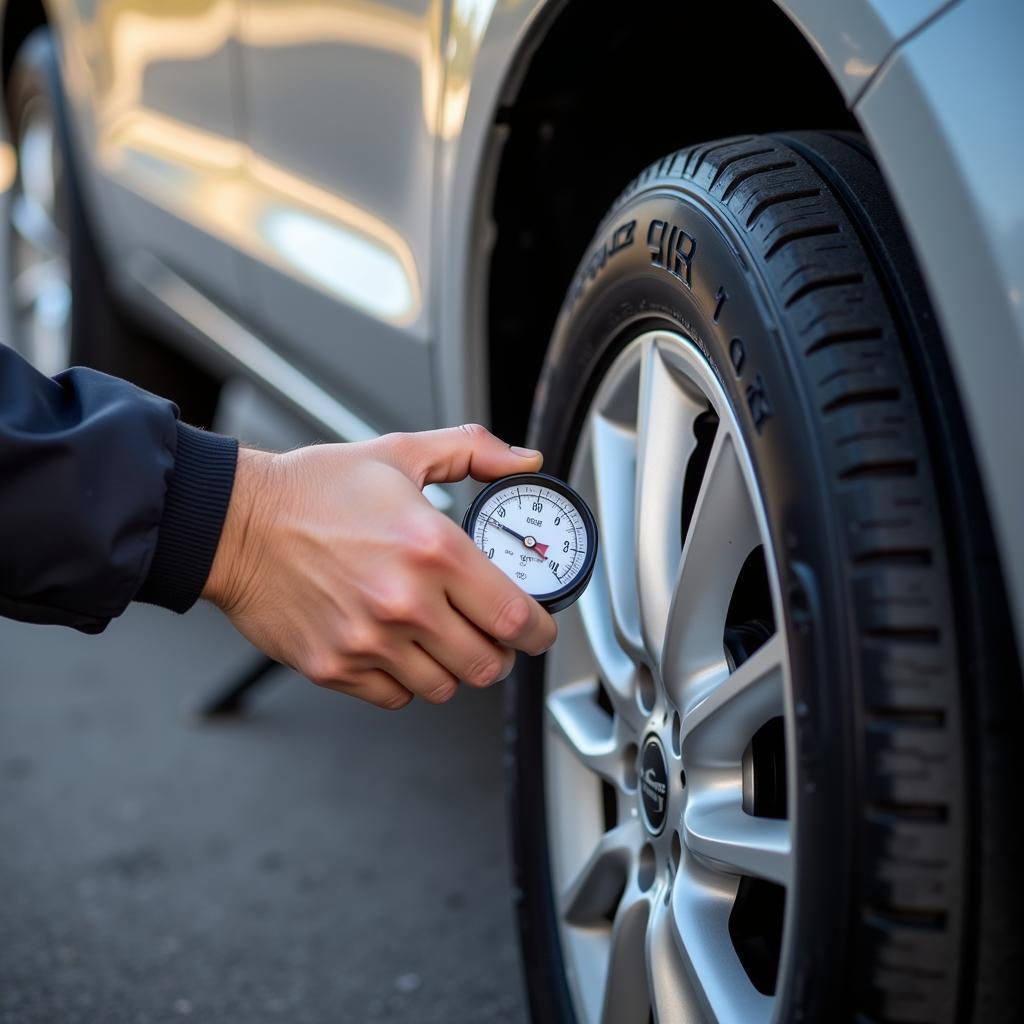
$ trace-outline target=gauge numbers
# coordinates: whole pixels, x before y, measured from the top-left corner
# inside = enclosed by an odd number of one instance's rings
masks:
[[[543,603],[555,603],[562,607],[574,600],[586,585],[592,570],[596,545],[596,531],[590,511],[576,494],[560,481],[541,474],[524,474],[492,483],[480,493],[467,514],[465,527],[481,551],[497,566],[528,593]]]

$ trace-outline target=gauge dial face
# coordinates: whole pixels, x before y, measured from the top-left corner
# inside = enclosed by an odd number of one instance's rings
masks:
[[[559,480],[540,474],[526,474],[497,481],[480,493],[467,515],[466,529],[483,553],[525,591],[544,604],[565,597],[561,607],[575,599],[585,586],[592,570],[596,545],[596,529],[592,515],[579,496]]]

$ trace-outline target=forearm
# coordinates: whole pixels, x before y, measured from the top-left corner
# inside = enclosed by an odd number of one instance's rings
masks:
[[[32,622],[64,624],[97,633],[136,596],[179,609],[197,597],[214,551],[230,493],[235,443],[179,425],[174,405],[127,383],[87,369],[72,369],[52,380],[37,372],[14,352],[0,346],[0,579],[0,614]],[[179,561],[174,550],[192,551],[192,560]],[[208,550],[206,567],[198,563]]]

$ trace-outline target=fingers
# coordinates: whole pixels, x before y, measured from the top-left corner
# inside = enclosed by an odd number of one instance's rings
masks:
[[[333,682],[321,681],[320,685],[337,692],[358,698],[386,710],[401,710],[413,700],[414,694],[389,674],[381,670],[369,669],[351,673],[350,678]]]
[[[407,689],[428,702],[436,704],[446,703],[457,693],[458,681],[455,676],[414,642],[408,642],[397,646],[387,653],[387,665],[390,673]]]
[[[468,474],[481,481],[490,480],[516,473],[539,471],[543,462],[540,452],[509,446],[477,423],[405,435],[390,435],[381,439],[393,461],[421,486],[426,484],[463,480]]]
[[[507,677],[514,665],[515,655],[513,651],[493,642],[446,603],[444,611],[436,625],[429,627],[421,642],[427,653],[453,673],[457,678],[477,687],[486,687]]]
[[[448,597],[454,608],[486,634],[501,643],[533,655],[542,653],[551,647],[557,637],[557,628],[553,619],[543,608],[492,564],[464,533],[458,531],[461,536],[459,557],[449,576]]]
[[[411,640],[407,640],[387,651],[381,651],[380,662],[387,666],[387,670],[376,668],[348,669],[343,676],[336,675],[312,674],[309,678],[322,687],[358,698],[388,710],[401,709],[418,696],[430,703],[441,704],[451,699],[457,691],[458,681],[455,676]]]

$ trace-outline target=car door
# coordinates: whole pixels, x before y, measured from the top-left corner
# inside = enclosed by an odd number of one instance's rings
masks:
[[[240,299],[240,281],[231,238],[233,228],[229,210],[220,197],[241,172],[245,151],[239,137],[236,95],[238,3],[228,0],[64,0],[58,12],[65,84],[74,112],[81,154],[80,166],[95,214],[94,220],[115,271],[128,270],[141,254],[164,264],[222,304],[235,305]]]
[[[418,428],[433,423],[434,406],[429,347],[431,215],[435,145],[434,125],[440,88],[443,0],[242,0],[241,51],[246,140],[250,148],[247,181],[253,197],[250,247],[243,257],[244,278],[265,330],[289,360],[377,430]]]

